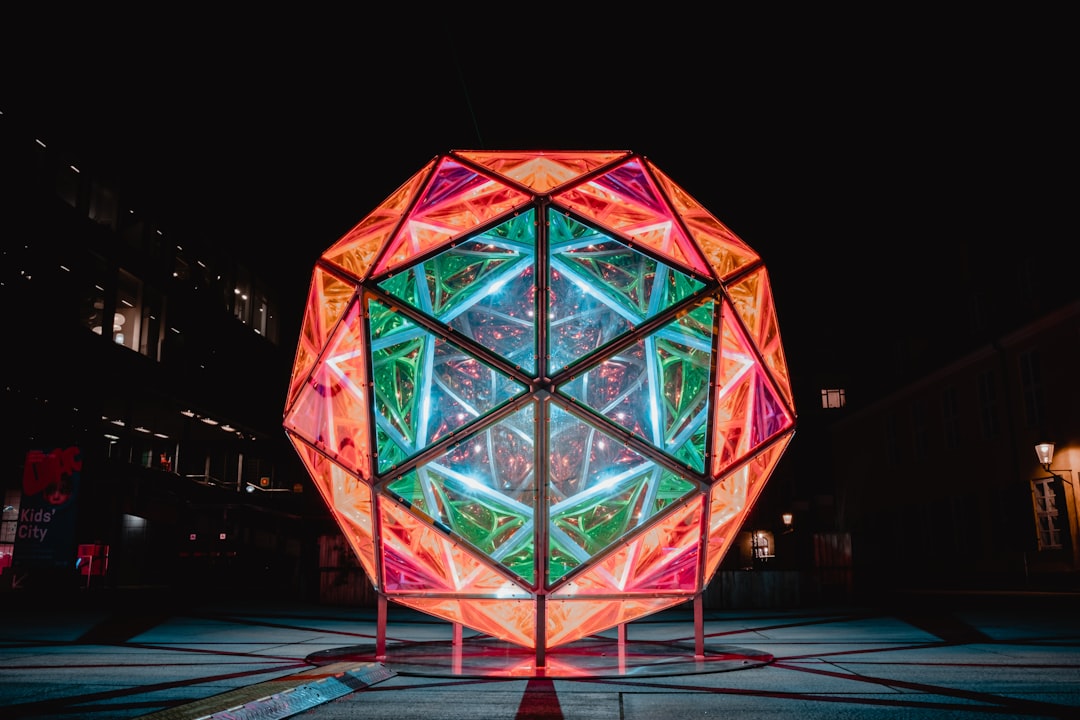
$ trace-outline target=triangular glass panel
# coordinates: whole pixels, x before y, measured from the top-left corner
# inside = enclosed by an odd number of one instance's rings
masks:
[[[553,196],[555,201],[602,225],[620,232],[685,268],[704,276],[712,276],[710,269],[698,249],[686,234],[675,218],[673,209],[668,205],[638,159],[631,159],[602,174]]]
[[[700,587],[697,564],[702,528],[703,496],[699,496],[631,538],[623,546],[600,559],[595,566],[571,578],[562,586],[555,589],[551,596],[556,597],[621,593],[679,592],[692,593]]]
[[[691,467],[702,467],[704,452],[701,427],[706,423],[709,407],[709,387],[712,362],[712,301],[707,301],[618,352],[559,388],[561,392],[678,459],[689,458]]]
[[[393,601],[432,616],[469,627],[497,639],[530,649],[536,647],[536,611],[534,602],[526,600],[470,598],[459,599],[394,596]]]
[[[321,454],[295,436],[290,434],[289,438],[305,466],[314,484],[343,531],[344,536],[373,584],[378,588],[376,553],[374,545],[372,494],[370,486]]]
[[[708,585],[722,560],[734,542],[757,498],[763,489],[766,481],[790,442],[793,432],[744,464],[715,482],[709,492],[709,512],[704,573],[704,585]]]
[[[760,256],[714,216],[651,162],[646,161],[646,165],[659,182],[675,211],[685,222],[691,234],[707,260],[716,278],[726,280],[743,268],[760,260]]]
[[[627,151],[611,152],[534,152],[490,152],[468,151],[455,154],[484,166],[496,173],[504,176],[538,193],[546,193],[604,165],[626,156]]]
[[[365,358],[366,344],[363,338],[358,301],[352,305],[336,329],[324,354],[297,393],[295,400],[284,419],[284,427],[333,458],[344,467],[361,477],[370,477],[370,400],[368,396]]]
[[[554,404],[550,410],[550,462],[548,470],[549,538],[552,551],[567,556],[567,561],[548,568],[548,583],[555,582],[571,569],[587,561],[643,526],[663,510],[698,489],[696,483],[683,478],[636,452],[622,442]]]
[[[729,467],[749,455],[763,443],[778,433],[794,425],[794,417],[778,396],[741,326],[735,319],[732,307],[725,303],[721,318],[722,327],[721,336],[722,347],[718,364],[715,393],[715,416],[712,426],[712,463],[711,474],[718,477]]]
[[[554,373],[643,322],[681,302],[704,287],[701,281],[630,247],[557,211],[550,211],[548,224],[550,260],[549,355],[549,372]]]
[[[395,500],[379,496],[380,528],[383,550],[383,575],[385,592],[395,594],[411,594],[435,592],[451,592],[489,595],[493,597],[522,598],[529,596],[529,591],[495,570],[479,558],[400,506]]]
[[[527,203],[530,198],[528,194],[481,174],[448,157],[444,157],[422,195],[378,261],[374,274],[381,274],[404,265],[417,257],[466,233],[504,213]]]
[[[323,254],[323,260],[335,265],[358,280],[363,280],[377,255],[397,228],[419,189],[428,177],[434,165],[432,161],[414,175],[379,206]]]
[[[777,382],[789,406],[793,407],[793,400],[787,363],[781,341],[774,299],[767,272],[763,266],[728,286],[729,293],[735,308],[762,356],[772,376]]]
[[[379,449],[379,472],[384,471],[467,425],[496,407],[525,391],[525,386],[482,362],[458,345],[442,338],[378,301],[369,302],[371,335],[370,340],[377,440]]]

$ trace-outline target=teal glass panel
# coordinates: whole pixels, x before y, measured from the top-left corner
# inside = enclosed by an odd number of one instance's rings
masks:
[[[463,475],[453,470],[454,460],[450,454],[409,472],[387,485],[387,489],[420,510],[481,552],[504,564],[509,569],[530,582],[534,574],[531,533],[535,508],[517,503],[493,488],[489,477],[486,482],[470,475]]]
[[[501,421],[467,436],[442,455],[421,464],[415,469],[388,484],[388,489],[413,504],[499,563],[531,584],[535,579],[535,524],[537,496],[535,482],[534,404],[530,402]]]
[[[548,312],[549,324],[550,372],[554,373],[595,350],[602,345],[704,288],[702,282],[577,221],[562,213],[550,211],[549,229],[551,305]]]
[[[694,482],[681,477],[631,449],[624,443],[558,406],[552,406],[550,413],[550,458],[548,471],[549,554],[561,559],[548,567],[549,582],[553,582],[646,523],[664,508],[697,489]]]
[[[702,428],[706,420],[710,403],[709,384],[712,361],[712,318],[713,304],[710,300],[601,362],[560,388],[560,392],[582,403],[613,422],[695,468],[704,467],[704,435]]]
[[[525,386],[485,364],[454,343],[434,335],[408,318],[373,300],[369,304],[373,387],[375,400],[376,442],[379,449],[379,471],[382,472],[421,451],[526,390]]]

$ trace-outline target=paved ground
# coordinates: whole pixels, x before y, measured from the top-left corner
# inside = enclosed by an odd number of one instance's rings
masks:
[[[452,625],[391,605],[385,660],[374,656],[375,620],[373,610],[306,604],[209,600],[190,603],[153,596],[77,598],[60,606],[1,595],[4,611],[0,634],[0,718],[158,720],[304,718],[494,720],[506,719],[685,720],[696,718],[796,718],[800,720],[859,718],[1080,718],[1080,603],[1077,596],[907,598],[888,609],[853,607],[705,612],[706,657],[694,657],[692,615],[680,608],[628,625],[621,656],[615,631],[590,640],[597,652],[549,652],[549,674],[520,671],[499,673],[486,639],[469,634],[455,647]]]

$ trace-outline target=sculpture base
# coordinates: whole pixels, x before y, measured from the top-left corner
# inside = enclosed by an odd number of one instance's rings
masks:
[[[705,644],[701,655],[696,655],[694,643],[626,641],[600,638],[587,639],[545,651],[545,665],[537,668],[535,651],[489,637],[465,638],[459,643],[448,641],[394,643],[387,645],[383,656],[377,658],[375,645],[361,645],[323,651],[307,656],[306,661],[319,665],[341,662],[381,662],[400,675],[439,677],[591,678],[596,677],[662,676],[723,672],[762,666],[771,663],[774,658],[771,654],[738,646]]]

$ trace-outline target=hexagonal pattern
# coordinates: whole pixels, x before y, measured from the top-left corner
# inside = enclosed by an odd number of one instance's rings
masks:
[[[395,602],[528,648],[556,647],[691,599],[706,587],[795,431],[795,409],[768,275],[760,256],[646,158],[628,151],[507,152],[457,151],[436,156],[322,255],[314,269],[284,415],[284,428],[377,591]]]

